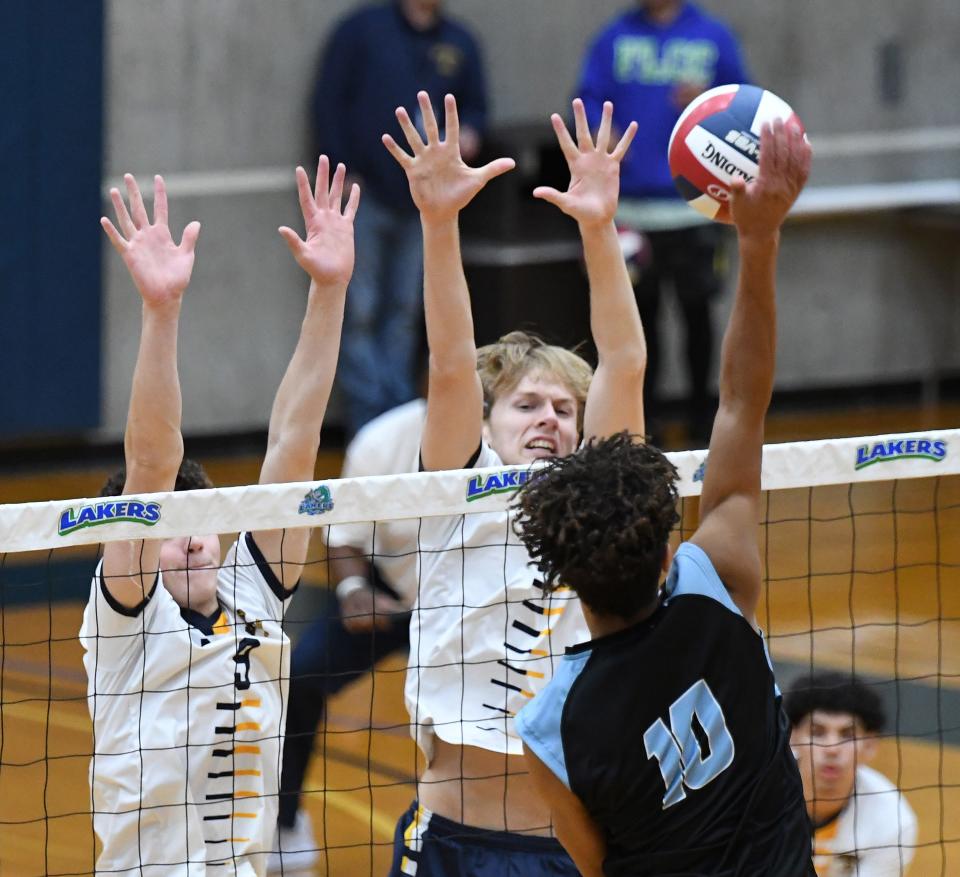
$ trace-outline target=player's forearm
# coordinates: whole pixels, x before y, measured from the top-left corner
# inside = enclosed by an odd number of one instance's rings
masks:
[[[775,277],[779,234],[773,233],[763,237],[739,237],[740,270],[737,289],[731,314],[722,347],[720,376],[720,403],[722,407],[735,408],[741,415],[762,419],[768,407],[772,393],[775,364],[776,329]]]
[[[462,262],[458,224],[455,219],[423,223],[424,257],[424,306],[431,375],[442,378],[451,377],[472,376],[476,369],[476,350],[469,292]]]
[[[641,376],[646,364],[646,348],[643,330],[633,291],[614,224],[610,222],[599,226],[580,226],[590,290],[591,331],[601,361]]]
[[[321,289],[312,282],[308,296],[308,303],[297,344],[275,398],[270,420],[267,451],[261,472],[261,484],[312,479],[320,438],[320,433],[334,378],[340,341],[346,291],[346,283]]]
[[[134,372],[124,443],[128,486],[137,491],[160,491],[172,489],[183,455],[181,428],[182,401],[177,365],[177,342],[180,300],[160,307],[143,306],[140,344]]]
[[[598,367],[590,386],[584,417],[584,437],[606,436],[625,429],[632,433],[641,435],[645,433],[645,420],[643,408],[643,385],[646,363],[646,347],[642,326],[614,226],[612,222],[601,227],[590,229],[581,228],[590,287],[591,329],[598,352]]]
[[[370,580],[370,564],[360,549],[348,545],[338,546],[330,545],[328,551],[328,557],[330,568],[330,576],[333,583],[338,584],[348,578],[359,577]]]

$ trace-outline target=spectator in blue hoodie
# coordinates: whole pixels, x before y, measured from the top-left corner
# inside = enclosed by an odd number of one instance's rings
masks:
[[[683,109],[700,93],[716,86],[748,81],[737,40],[726,25],[685,0],[638,0],[636,8],[625,12],[606,25],[588,49],[576,94],[583,99],[592,128],[599,125],[603,101],[612,101],[615,108],[614,124],[622,130],[630,120],[638,120],[641,136],[622,164],[619,226],[640,233],[634,263],[635,289],[648,344],[645,410],[655,412],[662,410],[656,398],[660,357],[658,325],[662,286],[671,280],[686,328],[685,350],[690,386],[687,408],[688,439],[705,448],[713,413],[708,385],[715,344],[710,305],[723,282],[716,264],[721,229],[687,206],[674,188],[666,156],[670,134]]]
[[[335,27],[323,52],[312,105],[312,116],[318,146],[334,164],[344,162],[364,191],[364,204],[355,221],[356,265],[345,314],[338,380],[346,402],[346,426],[350,436],[376,415],[416,397],[415,354],[422,318],[421,278],[422,248],[420,224],[404,173],[380,143],[385,131],[402,138],[394,112],[397,106],[416,106],[416,93],[424,90],[441,102],[445,93],[453,93],[460,109],[461,148],[467,161],[477,156],[486,122],[486,91],[479,46],[469,31],[442,13],[442,0],[390,0],[359,8]]]

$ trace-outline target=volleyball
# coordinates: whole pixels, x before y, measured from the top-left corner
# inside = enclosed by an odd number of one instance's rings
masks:
[[[750,182],[756,177],[758,170],[761,128],[764,123],[780,119],[789,120],[803,128],[802,123],[788,104],[770,91],[752,85],[734,84],[716,87],[701,94],[686,107],[673,129],[668,146],[668,160],[674,182],[682,197],[696,210],[711,219],[727,223],[732,222],[729,208],[730,182],[738,177]]]

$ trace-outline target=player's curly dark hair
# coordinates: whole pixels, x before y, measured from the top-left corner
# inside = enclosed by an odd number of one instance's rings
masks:
[[[174,489],[177,491],[213,488],[214,484],[201,464],[193,459],[184,458],[178,472]],[[109,477],[101,489],[100,495],[105,497],[122,495],[126,477],[126,469],[121,469]]]
[[[591,441],[570,456],[553,460],[546,468],[535,473],[517,494],[514,527],[543,576],[548,591],[565,584],[575,590],[585,605],[598,614],[630,619],[651,603],[656,595],[665,551],[671,531],[680,518],[677,512],[677,471],[662,452],[624,431],[605,439]]]
[[[832,671],[821,671],[799,677],[784,695],[784,709],[793,727],[797,726],[805,717],[818,710],[830,713],[844,713],[851,714],[860,720],[865,731],[876,734],[884,728],[886,717],[882,702],[877,693],[869,686],[848,673]]]

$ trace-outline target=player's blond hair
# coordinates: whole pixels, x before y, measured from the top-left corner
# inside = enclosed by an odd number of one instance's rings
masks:
[[[485,419],[497,398],[512,391],[526,375],[534,373],[559,381],[571,391],[577,402],[578,429],[582,432],[583,412],[589,386],[593,376],[593,369],[584,359],[574,352],[565,348],[548,344],[538,337],[523,331],[515,331],[503,336],[496,342],[479,348],[477,352],[478,371],[483,389]]]

